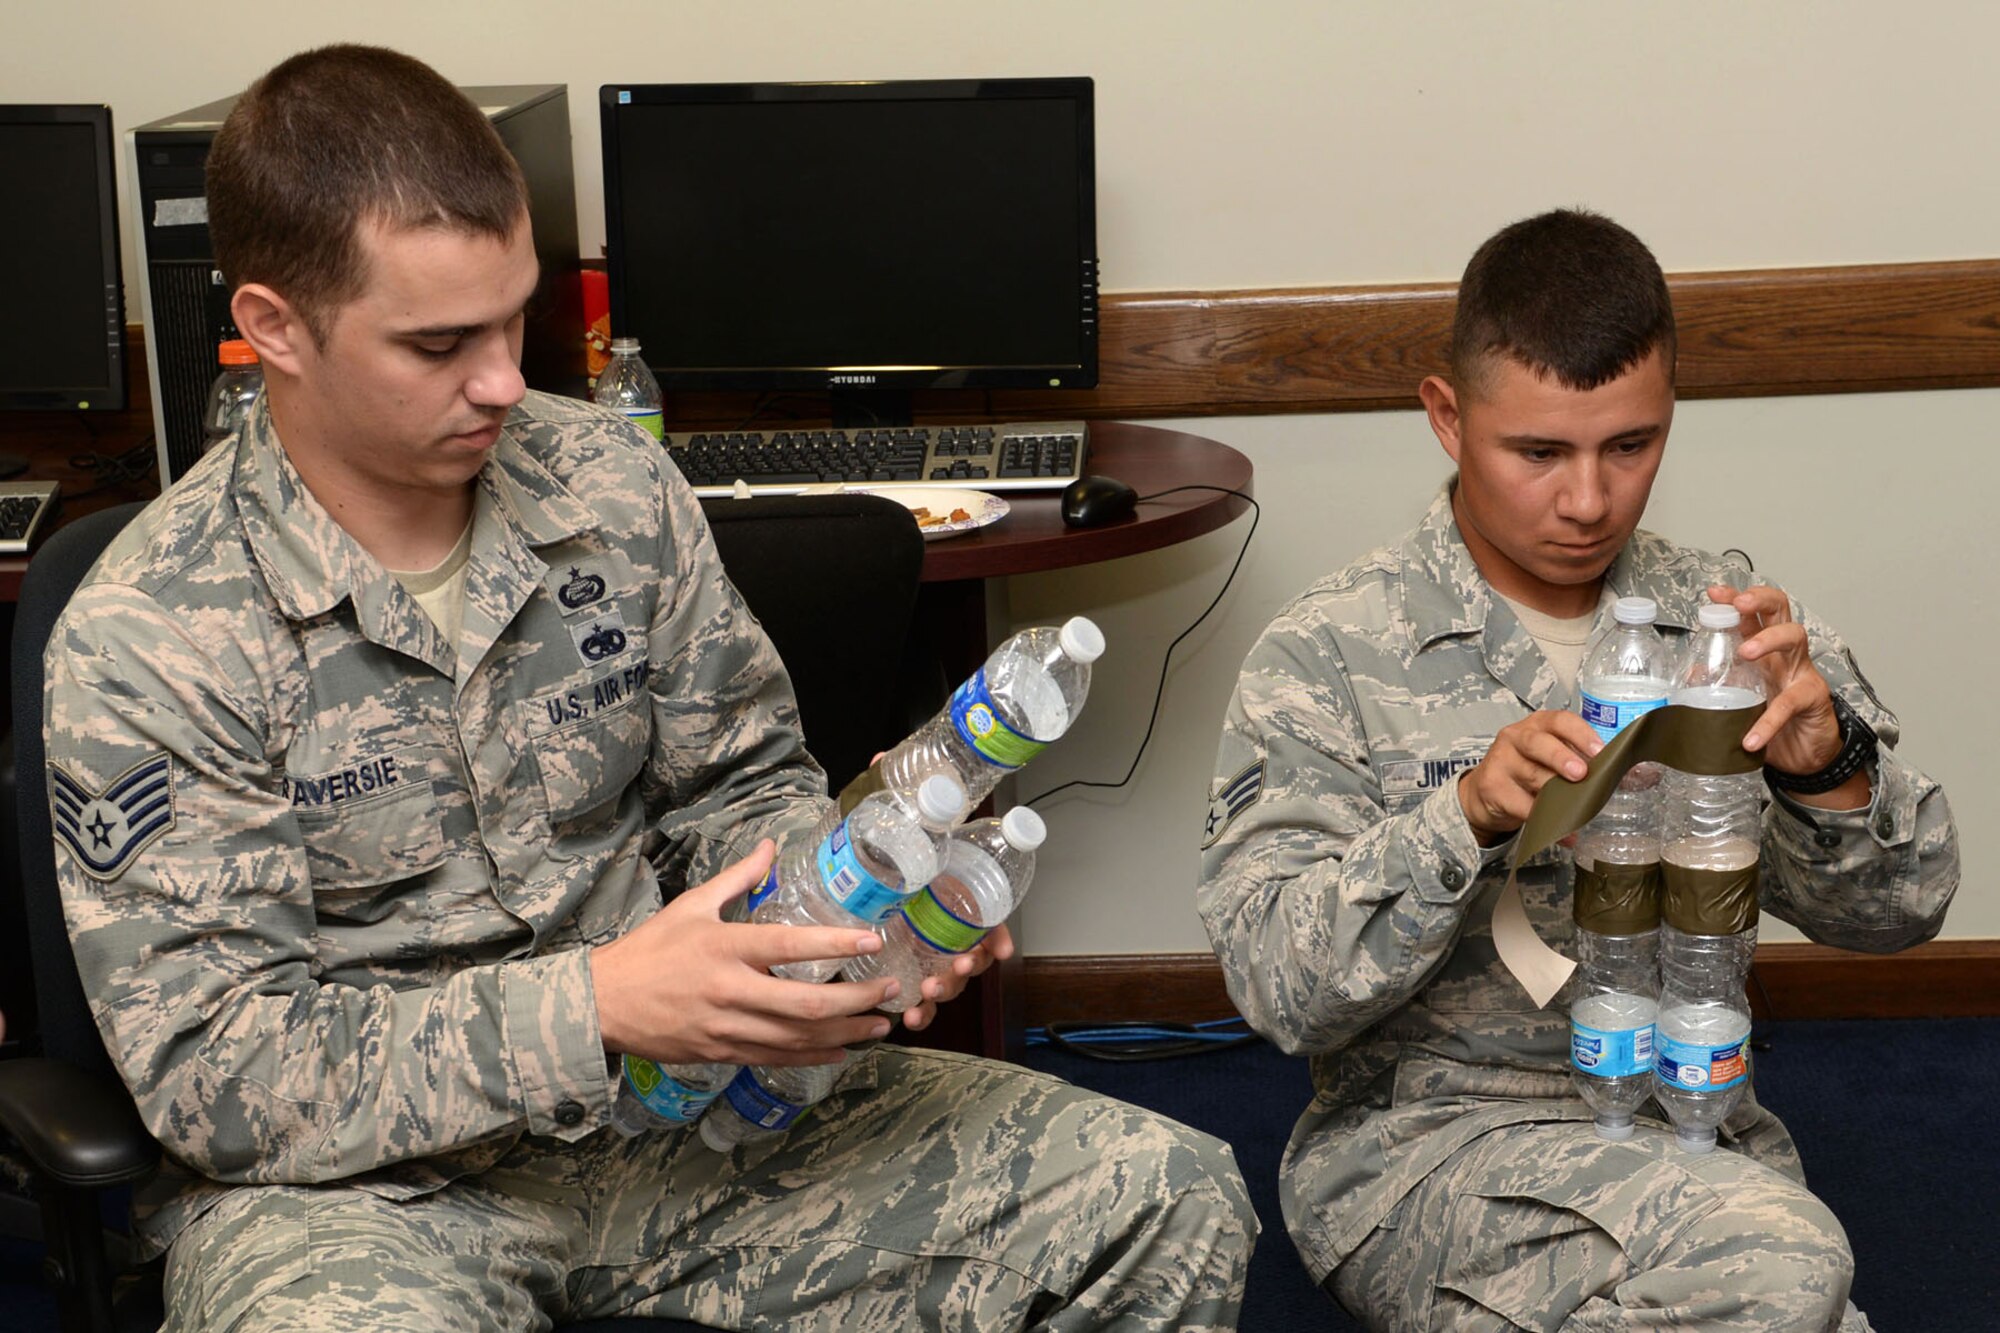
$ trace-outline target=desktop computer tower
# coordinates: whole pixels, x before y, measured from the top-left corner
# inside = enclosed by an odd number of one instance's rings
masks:
[[[133,180],[131,195],[140,214],[136,234],[142,312],[162,490],[199,458],[203,439],[202,415],[209,386],[217,373],[217,343],[237,335],[229,314],[229,292],[213,259],[203,194],[206,157],[214,135],[236,100],[234,95],[133,129]],[[580,397],[586,390],[578,232],[567,89],[563,84],[461,88],[488,116],[525,173],[542,287],[529,311],[522,356],[524,377],[531,388]]]

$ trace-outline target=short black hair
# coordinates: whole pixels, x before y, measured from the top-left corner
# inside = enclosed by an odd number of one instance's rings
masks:
[[[506,241],[526,217],[528,196],[523,174],[487,117],[439,73],[413,58],[384,48],[342,44],[302,52],[271,69],[240,97],[213,140],[205,168],[209,231],[218,265],[233,289],[251,281],[268,284],[296,306],[317,343],[323,345],[335,310],[361,292],[368,276],[358,228],[370,218],[398,228],[433,227]]]
[[[1452,334],[1451,366],[1454,382],[1461,390],[1476,385],[1495,354],[1503,355],[1571,389],[1590,390],[1614,380],[1660,348],[1671,375],[1677,347],[1673,308],[1664,275],[1654,255],[1633,233],[1603,215],[1580,209],[1560,209],[1512,223],[1485,241],[1470,259],[1460,284]]]

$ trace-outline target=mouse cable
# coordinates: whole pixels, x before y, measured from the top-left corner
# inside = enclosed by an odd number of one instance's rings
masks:
[[[1246,555],[1261,518],[1261,508],[1255,498],[1243,491],[1220,486],[1189,484],[1139,497],[1135,503],[1142,504],[1182,492],[1194,490],[1216,492],[1240,498],[1250,504],[1253,514],[1252,522],[1222,587],[1201,614],[1169,644],[1163,659],[1148,725],[1125,775],[1116,782],[1095,781],[1078,779],[1063,783],[1024,802],[1030,808],[1071,787],[1117,789],[1126,786],[1135,774],[1155,729],[1173,652],[1214,611],[1228,591]]]
[[[71,501],[112,489],[131,486],[149,477],[157,465],[157,456],[153,434],[149,433],[143,440],[115,454],[91,451],[72,454],[68,464],[78,472],[93,477],[93,483],[80,489],[63,492],[60,499]]]

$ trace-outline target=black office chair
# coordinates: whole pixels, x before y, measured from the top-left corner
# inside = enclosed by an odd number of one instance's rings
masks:
[[[69,945],[55,878],[53,839],[44,773],[42,647],[68,598],[108,541],[144,506],[129,504],[83,517],[53,532],[32,560],[17,603],[13,649],[13,729],[16,825],[25,913],[33,958],[42,1057],[0,1061],[0,1122],[28,1157],[42,1220],[46,1273],[55,1289],[63,1329],[71,1331],[157,1327],[160,1317],[157,1282],[141,1283],[114,1316],[111,1291],[119,1268],[108,1255],[100,1209],[100,1194],[146,1177],[160,1155],[108,1058],[85,1000]]]
[[[833,791],[870,765],[874,754],[899,741],[940,707],[946,690],[937,654],[912,631],[925,545],[921,532],[907,508],[878,495],[841,494],[702,501],[726,572],[772,640],[792,679],[807,747],[826,770]]]
[[[75,967],[56,885],[42,733],[43,651],[58,614],[104,547],[143,506],[134,503],[80,518],[52,534],[30,564],[17,606],[13,649],[14,791],[23,893],[33,953],[42,1056],[0,1061],[0,1121],[30,1161],[62,1326],[66,1333],[156,1329],[163,1319],[158,1267],[128,1275],[102,1228],[102,1194],[146,1178],[160,1156],[102,1045]],[[809,745],[839,785],[932,710],[931,688],[909,691],[910,629],[923,553],[921,535],[906,509],[875,496],[838,496],[721,502],[708,511],[728,573],[791,667]],[[699,1327],[675,1320],[594,1320],[572,1328],[670,1333]]]

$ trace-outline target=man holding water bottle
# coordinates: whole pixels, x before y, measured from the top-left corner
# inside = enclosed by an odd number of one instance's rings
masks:
[[[1899,728],[1832,629],[1733,560],[1678,546],[1638,528],[1673,420],[1675,331],[1667,284],[1653,256],[1631,232],[1596,214],[1562,210],[1508,226],[1478,249],[1459,288],[1450,373],[1420,387],[1431,426],[1458,470],[1411,534],[1315,584],[1278,615],[1249,654],[1224,722],[1198,902],[1235,1002],[1254,1027],[1287,1050],[1312,1056],[1317,1096],[1297,1126],[1281,1171],[1288,1226],[1314,1278],[1371,1328],[1866,1329],[1847,1298],[1853,1263],[1841,1225],[1807,1189],[1790,1135],[1751,1095],[1723,1126],[1724,1151],[1688,1156],[1649,1105],[1629,1141],[1601,1140],[1570,1084],[1567,998],[1539,1006],[1503,964],[1494,939],[1513,840],[1552,774],[1578,779],[1602,743],[1570,704],[1583,647],[1620,595],[1651,598],[1671,639],[1683,637],[1704,601],[1732,601],[1751,629],[1741,654],[1762,667],[1771,703],[1743,743],[1766,760],[1762,906],[1824,943],[1888,953],[1935,935],[1958,881],[1957,841],[1943,791],[1894,752]],[[1520,916],[1559,950],[1573,937],[1570,853],[1555,847],[1519,867]]]
[[[58,863],[80,971],[112,1055],[167,1157],[137,1202],[141,1245],[164,1253],[168,1324],[176,1329],[533,1327],[599,1316],[674,1315],[725,1328],[1232,1328],[1256,1223],[1226,1146],[1168,1121],[1008,1065],[884,1046],[855,1061],[836,1093],[783,1141],[719,1155],[683,1131],[626,1138],[609,1130],[619,1054],[670,1063],[825,1064],[890,1026],[875,1010],[895,981],[810,985],[771,977],[773,964],[872,951],[871,932],[725,921],[725,911],[828,806],[823,775],[803,747],[784,667],[724,576],[697,504],[654,440],[602,408],[525,391],[518,368],[523,311],[538,285],[521,175],[484,116],[434,71],[392,51],[344,45],[288,59],[239,99],[211,150],[208,217],[238,326],[265,364],[266,394],[233,445],[215,450],[116,539],[50,641],[50,759],[57,791]],[[950,976],[926,979],[913,1027],[1009,945],[1003,932]]]

